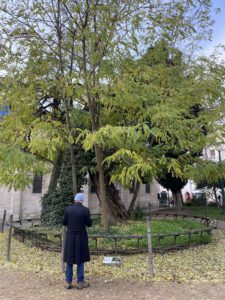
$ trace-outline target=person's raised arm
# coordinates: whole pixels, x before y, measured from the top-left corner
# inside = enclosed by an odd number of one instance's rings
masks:
[[[91,227],[92,225],[92,221],[90,216],[90,212],[88,208],[87,210],[86,220],[85,224],[87,227]]]

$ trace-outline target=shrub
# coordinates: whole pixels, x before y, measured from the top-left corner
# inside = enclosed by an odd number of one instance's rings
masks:
[[[144,216],[144,212],[143,211],[140,207],[136,207],[132,212],[131,215],[131,219],[136,220],[142,220]]]
[[[206,205],[209,207],[218,207],[217,203],[215,202],[211,202]]]
[[[194,205],[197,206],[204,206],[206,203],[206,197],[204,193],[200,193],[198,194],[197,194],[193,196],[193,200],[192,200]]]
[[[42,202],[41,223],[46,226],[54,226],[61,225],[62,223],[63,214],[66,206],[72,204],[73,200],[73,194],[68,191],[67,195],[64,191],[64,194],[60,193],[60,189],[57,189],[56,191],[50,194],[48,193],[43,196],[42,201]]]
[[[63,165],[61,172],[60,178],[59,179],[59,183],[55,191],[51,193],[46,193],[42,198],[41,223],[46,226],[54,226],[61,225],[65,208],[73,203],[73,199],[74,197],[72,189],[72,176],[71,167],[69,159],[64,159],[67,161]],[[82,184],[85,182],[84,175],[83,177],[78,174],[77,179],[78,185],[78,189],[80,189]]]
[[[194,201],[192,201],[184,203],[184,206],[194,206]]]

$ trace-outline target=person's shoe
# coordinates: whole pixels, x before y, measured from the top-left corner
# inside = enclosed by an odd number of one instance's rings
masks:
[[[79,290],[86,288],[88,288],[90,284],[89,283],[84,281],[85,282],[78,282],[76,288]]]
[[[66,282],[65,285],[66,290],[67,289],[71,289],[72,287],[72,283]]]

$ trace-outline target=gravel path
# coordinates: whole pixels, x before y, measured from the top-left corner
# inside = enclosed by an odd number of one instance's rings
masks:
[[[193,281],[182,283],[175,283],[171,281],[163,282],[144,282],[114,279],[112,280],[106,280],[99,276],[100,279],[93,277],[93,274],[89,279],[91,285],[88,289],[80,291],[75,289],[69,290],[64,290],[64,281],[58,277],[52,278],[44,272],[38,271],[34,273],[35,268],[31,271],[21,271],[3,264],[0,268],[0,299],[9,300],[48,300],[52,299],[57,300],[88,299],[95,300],[99,300],[103,299],[108,300],[114,299],[121,300],[146,300],[144,299],[159,300],[225,300],[225,287],[224,283],[201,282]],[[224,244],[220,245],[219,243],[211,246],[215,250],[221,248],[218,256],[213,258],[216,265],[215,258],[219,257],[220,265],[224,250]],[[225,222],[219,221],[217,227],[225,230]],[[32,265],[34,265],[34,261],[30,259]],[[196,250],[195,256],[200,252]],[[221,270],[218,270],[222,276]]]
[[[87,299],[98,300],[105,299],[109,300],[113,299],[122,300],[129,300],[134,299],[143,300],[147,299],[156,300],[208,300],[225,300],[225,288],[224,284],[198,283],[191,283],[179,284],[167,282],[143,283],[127,281],[123,280],[119,281],[107,281],[90,278],[91,287],[81,291],[75,289],[65,290],[63,286],[64,282],[60,280],[53,279],[35,274],[18,271],[5,269],[0,269],[1,278],[0,289],[0,299],[9,300],[48,300],[52,299],[57,300]]]

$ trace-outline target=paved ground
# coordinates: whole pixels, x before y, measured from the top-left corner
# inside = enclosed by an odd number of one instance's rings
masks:
[[[19,271],[4,269],[0,269],[0,274],[1,278],[0,283],[0,299],[9,300],[46,300],[53,299],[57,300],[88,299],[96,300],[100,299],[112,300],[110,299],[125,300],[129,300],[134,299],[143,300],[147,299],[156,300],[223,300],[225,299],[225,285],[221,284],[202,283],[178,284],[165,282],[163,283],[146,283],[142,284],[137,282],[125,281],[111,281],[99,280],[92,278],[90,280],[91,285],[88,289],[80,291],[75,289],[69,290],[65,290],[63,286],[63,281],[40,276],[36,274],[27,273]]]

